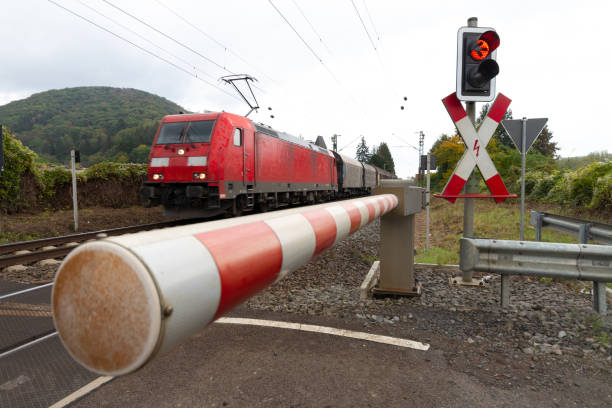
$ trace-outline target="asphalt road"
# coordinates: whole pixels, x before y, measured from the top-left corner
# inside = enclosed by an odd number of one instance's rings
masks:
[[[74,403],[75,407],[191,407],[195,406],[226,407],[333,407],[337,406],[378,407],[454,407],[465,406],[490,407],[607,406],[611,403],[609,385],[604,381],[593,385],[600,389],[602,400],[584,390],[536,390],[525,384],[495,386],[449,360],[448,353],[453,347],[452,339],[421,338],[424,334],[415,333],[411,336],[405,332],[403,337],[419,341],[432,340],[432,346],[427,352],[336,336],[283,329],[215,323],[175,350],[157,359],[138,372],[115,379]],[[363,330],[358,321],[342,319],[274,313],[252,313],[242,308],[231,315],[292,321],[298,318],[309,323],[355,330]],[[389,335],[388,329],[381,327],[380,334]]]

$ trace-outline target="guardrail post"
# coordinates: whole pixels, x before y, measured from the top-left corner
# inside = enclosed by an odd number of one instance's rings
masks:
[[[535,240],[537,241],[542,241],[542,237],[543,217],[545,215],[537,211],[532,211],[531,216],[533,222],[534,219],[535,223],[536,232],[535,235]]]
[[[372,289],[374,294],[391,294],[415,296],[421,294],[421,287],[414,276],[415,215],[423,209],[426,205],[425,189],[413,186],[406,180],[382,180],[381,187],[376,189],[376,194],[394,194],[398,199],[398,206],[386,215],[381,218],[380,245],[380,275],[378,285]]]
[[[593,290],[592,294],[593,298],[593,309],[597,312],[602,315],[606,315],[607,313],[606,285],[605,282],[601,282],[593,281]]]
[[[587,224],[582,224],[579,226],[578,235],[579,243],[582,244],[586,244],[588,243],[588,239],[589,225]]]
[[[509,306],[510,298],[511,276],[509,275],[502,275],[501,278],[501,297],[500,301],[502,309],[503,308],[505,308]]]

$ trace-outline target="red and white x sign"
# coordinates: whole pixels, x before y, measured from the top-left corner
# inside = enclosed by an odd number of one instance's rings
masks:
[[[466,145],[466,149],[440,196],[454,203],[475,166],[479,168],[496,202],[502,201],[509,196],[508,192],[486,149],[488,143],[511,103],[510,99],[500,93],[487,114],[478,131],[474,127],[461,103],[457,97],[455,92],[442,100],[458,131]]]

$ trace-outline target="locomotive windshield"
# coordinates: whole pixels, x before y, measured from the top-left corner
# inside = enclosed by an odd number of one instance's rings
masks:
[[[163,124],[156,144],[160,145],[167,144],[192,143],[209,143],[211,138],[212,131],[215,120],[202,120],[204,121],[180,122],[171,122]]]

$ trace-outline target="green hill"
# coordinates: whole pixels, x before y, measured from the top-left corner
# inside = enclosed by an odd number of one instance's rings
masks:
[[[124,162],[146,162],[151,142],[160,120],[165,115],[185,111],[182,107],[164,98],[140,90],[106,87],[78,87],[59,90],[51,90],[35,94],[23,100],[15,101],[0,107],[0,122],[15,132],[17,138],[37,153],[41,158],[54,162],[65,163],[69,160],[71,148],[80,149],[82,162],[88,165],[105,160]]]

